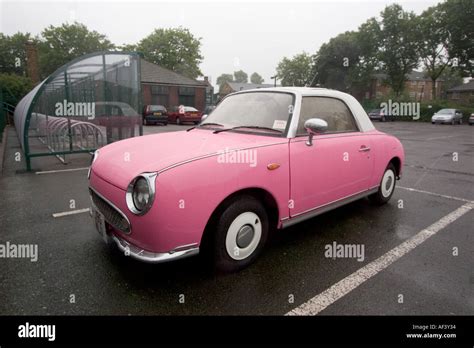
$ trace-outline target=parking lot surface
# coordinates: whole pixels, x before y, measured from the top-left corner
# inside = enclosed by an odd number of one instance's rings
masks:
[[[239,273],[224,275],[212,274],[199,257],[158,265],[144,264],[126,257],[102,243],[87,212],[56,217],[52,214],[89,209],[87,170],[90,156],[82,155],[69,158],[66,166],[53,157],[33,160],[34,173],[24,173],[24,162],[15,160],[15,154],[21,150],[14,129],[9,128],[4,161],[3,175],[0,179],[0,243],[37,244],[39,252],[37,263],[26,259],[0,258],[0,314],[40,315],[47,314],[199,315],[204,314],[234,315],[245,314],[282,315],[301,307],[302,314],[309,314],[317,307],[320,315],[421,314],[474,314],[474,204],[474,126],[443,126],[410,122],[374,123],[378,129],[397,136],[405,146],[406,160],[402,177],[389,205],[373,207],[364,199],[273,234],[263,254],[256,263]],[[364,259],[325,257],[325,246],[334,243],[364,245]],[[413,247],[387,265],[354,283],[353,275],[369,264],[380,265],[385,255],[406,242]],[[145,126],[145,134],[186,129],[191,125]],[[321,295],[330,289],[338,295],[329,302],[321,302]],[[412,244],[423,230],[431,236],[416,245]],[[348,291],[339,284],[349,284],[353,285]]]

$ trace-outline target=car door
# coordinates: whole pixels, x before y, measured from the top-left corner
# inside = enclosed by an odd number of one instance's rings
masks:
[[[370,136],[359,131],[357,124],[351,111],[343,101],[333,97],[303,97],[297,133],[296,137],[290,140],[290,216],[293,217],[314,209],[343,199],[364,191],[369,188],[369,182],[373,168],[373,157],[371,153],[371,147]],[[311,118],[320,118],[328,122],[328,130],[323,134],[314,136],[312,147],[306,144],[308,136],[304,127],[304,122]]]

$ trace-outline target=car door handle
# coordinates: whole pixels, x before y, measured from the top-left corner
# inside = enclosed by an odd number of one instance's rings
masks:
[[[370,147],[363,145],[359,148],[359,152],[366,152],[370,151]]]

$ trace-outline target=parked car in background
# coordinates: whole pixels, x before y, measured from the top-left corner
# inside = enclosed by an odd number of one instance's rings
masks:
[[[199,123],[201,121],[202,113],[194,107],[179,105],[181,106],[175,106],[171,108],[168,113],[168,118],[169,122],[178,124],[179,125],[186,122],[191,122],[195,124]]]
[[[92,213],[98,232],[106,242],[116,245],[121,251],[138,260],[154,263],[164,262],[202,253],[207,254],[218,270],[235,271],[247,266],[255,260],[261,252],[270,233],[277,229],[282,229],[367,196],[374,205],[386,204],[394,193],[396,180],[400,178],[404,161],[404,148],[398,139],[375,129],[367,114],[355,98],[343,92],[320,88],[282,87],[250,90],[229,94],[199,126],[178,132],[155,134],[129,139],[106,146],[95,152],[89,174],[89,188],[93,206]],[[123,152],[128,152],[134,160],[130,162],[123,161]]]
[[[474,123],[474,113],[471,113],[471,114],[468,121],[469,125],[473,125]]]
[[[383,122],[391,120],[391,121],[395,121],[395,117],[384,113],[383,109],[379,108],[378,109],[374,109],[369,112],[368,114],[370,119],[373,120],[377,120]]]
[[[454,109],[442,109],[438,111],[432,116],[431,123],[434,124],[443,124],[443,123],[447,124],[451,124],[453,125],[457,123],[462,125],[462,118],[463,116],[460,110]]]
[[[167,125],[168,123],[168,113],[166,108],[162,105],[145,105],[143,109],[143,123],[144,125],[155,124],[160,124]]]

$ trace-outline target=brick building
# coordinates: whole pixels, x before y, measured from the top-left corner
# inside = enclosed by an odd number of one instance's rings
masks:
[[[474,105],[474,79],[471,79],[469,82],[449,89],[446,91],[447,99],[458,102],[462,104],[470,105]]]
[[[412,71],[411,73],[407,74],[405,84],[404,93],[409,95],[410,99],[418,101],[426,101],[433,100],[432,91],[432,81],[429,77],[425,77],[424,73],[416,71]],[[388,78],[386,74],[381,73],[379,74],[375,74],[371,82],[369,89],[365,94],[365,99],[378,99],[389,96],[391,92],[391,88],[383,82]],[[438,79],[436,82],[436,98],[441,98],[441,87],[444,80]]]
[[[191,106],[201,111],[206,107],[206,90],[209,84],[205,81],[197,81],[174,72],[142,59],[141,60],[141,78],[142,100],[143,105],[152,104],[163,105],[167,108],[180,105]]]

